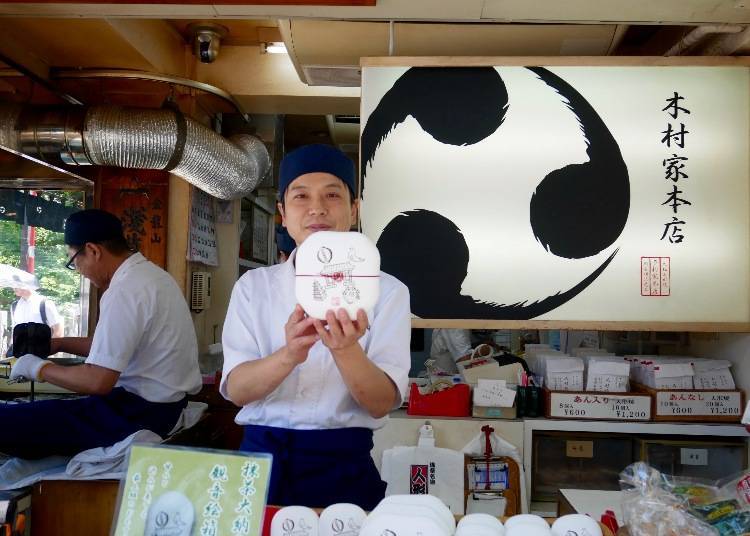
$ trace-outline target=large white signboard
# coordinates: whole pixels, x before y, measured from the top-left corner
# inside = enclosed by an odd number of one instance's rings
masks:
[[[749,71],[747,67],[367,67],[363,69],[361,126],[362,230],[379,245],[384,269],[410,286],[413,313],[422,318],[519,320],[711,322],[744,323],[750,321],[749,116]]]

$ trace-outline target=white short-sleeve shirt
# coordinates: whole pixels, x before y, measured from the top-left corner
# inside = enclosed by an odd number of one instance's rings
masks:
[[[458,329],[439,328],[432,331],[432,342],[430,352],[430,357],[435,360],[437,366],[447,372],[454,374],[458,372],[456,364],[456,360],[472,352],[470,330]]]
[[[169,274],[146,259],[139,253],[134,253],[118,267],[100,301],[99,319],[86,363],[101,366],[120,372],[120,376],[116,384],[152,402],[172,402],[181,400],[187,393],[198,393],[202,383],[198,362],[197,340],[193,323],[185,299],[173,278]]]
[[[352,398],[328,348],[319,340],[310,350],[306,361],[296,367],[266,399],[250,402],[241,409],[235,420],[240,425],[251,424],[293,429],[327,429],[357,427],[376,429],[383,426],[387,417],[375,419]],[[294,251],[288,261],[271,267],[254,269],[243,275],[234,286],[223,330],[224,363],[220,391],[227,399],[227,377],[238,364],[268,356],[286,344],[284,327],[296,304],[294,258]],[[380,272],[380,296],[369,320],[370,327],[359,342],[368,358],[391,378],[403,399],[408,385],[408,374],[411,362],[409,293],[407,287],[390,275]]]
[[[12,311],[12,320],[13,326],[28,322],[43,323],[40,309],[42,300],[44,300],[44,304],[46,316],[46,323],[51,327],[61,323],[62,319],[53,301],[40,295],[36,292],[32,292],[28,298],[24,297],[20,297],[16,303],[15,307]]]

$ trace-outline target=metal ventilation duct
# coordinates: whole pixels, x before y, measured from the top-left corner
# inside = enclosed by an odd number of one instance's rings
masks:
[[[226,139],[208,128],[176,111],[99,106],[84,108],[51,109],[25,108],[10,104],[0,104],[0,145],[54,164],[60,162],[70,165],[98,165],[137,169],[163,169],[181,177],[200,189],[220,199],[235,199],[250,193],[270,169],[270,158],[264,143],[254,136],[242,134]]]

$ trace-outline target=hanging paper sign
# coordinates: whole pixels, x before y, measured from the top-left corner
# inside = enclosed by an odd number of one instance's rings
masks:
[[[194,262],[199,262],[211,266],[218,266],[218,256],[215,220],[214,198],[203,191],[193,188],[191,207],[189,243],[187,259]]]
[[[747,152],[750,141],[750,69],[746,66],[495,66],[449,67],[389,66],[375,58],[365,61],[362,76],[361,123],[362,231],[378,244],[383,269],[409,286],[412,312],[422,319],[672,322],[750,323],[750,180]],[[430,65],[440,65],[441,58],[431,58]]]
[[[157,535],[188,536],[195,534],[259,535],[261,531],[271,468],[271,455],[157,446],[136,446],[131,449],[126,479],[121,482],[117,512],[115,516],[115,536]]]

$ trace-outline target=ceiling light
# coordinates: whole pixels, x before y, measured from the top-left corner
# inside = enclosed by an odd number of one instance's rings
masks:
[[[281,53],[286,54],[288,53],[285,44],[282,42],[271,42],[267,43],[261,43],[261,53]]]

